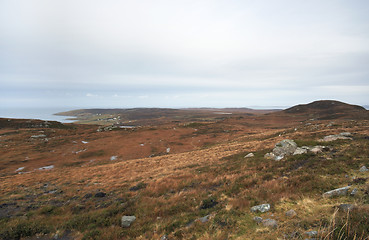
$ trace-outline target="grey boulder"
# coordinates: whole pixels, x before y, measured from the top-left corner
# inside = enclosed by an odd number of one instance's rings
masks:
[[[130,227],[130,226],[136,219],[136,217],[134,216],[123,216],[121,220],[121,226],[126,228]]]
[[[344,187],[332,190],[324,193],[323,196],[324,197],[325,197],[342,196],[347,194],[349,189],[350,189],[350,186],[346,186],[348,187]]]
[[[251,209],[252,212],[258,212],[258,211],[263,213],[269,211],[270,209],[270,204],[260,204],[262,205],[253,206]]]
[[[272,219],[266,219],[262,221],[263,226],[271,228],[277,228],[278,226],[278,224],[276,220]]]

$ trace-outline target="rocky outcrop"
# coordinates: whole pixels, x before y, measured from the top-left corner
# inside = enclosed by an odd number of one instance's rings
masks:
[[[276,156],[280,156],[284,157],[285,156],[291,155],[296,151],[297,147],[297,145],[293,140],[285,139],[275,145],[275,147],[273,150],[273,154]]]
[[[293,140],[285,139],[275,145],[275,147],[271,153],[267,153],[264,157],[268,159],[273,159],[277,161],[281,160],[282,159],[286,156],[288,156],[294,154],[297,148],[297,145]]]

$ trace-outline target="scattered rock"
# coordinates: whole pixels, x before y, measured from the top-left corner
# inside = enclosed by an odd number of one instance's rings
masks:
[[[319,234],[318,233],[317,231],[307,231],[309,232],[305,232],[304,234],[310,237],[315,237]]]
[[[87,144],[89,142],[85,141],[80,141],[84,144]]]
[[[31,138],[46,138],[46,135],[42,134],[38,135],[32,135]]]
[[[359,170],[361,172],[365,172],[369,171],[369,170],[366,166],[362,166]]]
[[[21,167],[17,169],[14,171],[17,172],[24,170],[22,169],[25,169],[25,167]]]
[[[358,190],[356,187],[355,190],[354,188],[350,194],[351,196],[355,196],[357,194]]]
[[[338,135],[342,136],[347,137],[352,137],[352,134],[349,132],[343,132]]]
[[[87,199],[92,197],[94,195],[90,193],[87,193],[83,198]]]
[[[277,157],[272,153],[266,153],[264,156],[264,158],[269,159],[274,159]]]
[[[95,194],[95,197],[100,198],[102,198],[106,196],[106,193],[102,192],[99,192]]]
[[[169,240],[168,236],[166,234],[164,235],[159,239],[162,240]]]
[[[351,204],[340,204],[338,207],[339,210],[344,212],[351,211],[354,207],[355,209],[355,205]]]
[[[308,152],[306,148],[302,148],[298,147],[293,154],[293,155],[297,155],[306,154]]]
[[[277,221],[273,219],[266,219],[262,221],[262,224],[266,227],[273,228],[273,229],[278,227]]]
[[[341,133],[336,135],[332,135],[326,136],[322,139],[319,141],[328,142],[338,140],[352,140],[352,137],[351,139],[352,134],[347,132],[343,132],[345,133]]]
[[[316,145],[318,146],[314,146],[314,147],[310,149],[311,152],[315,154],[321,153],[326,147],[324,146]]]
[[[135,186],[134,186],[129,189],[131,191],[138,191],[138,190],[146,188],[147,184],[145,183],[141,183],[143,182],[139,183]]]
[[[202,217],[198,219],[200,222],[205,223],[209,221],[209,219],[210,215],[209,215]]]
[[[134,216],[123,216],[121,220],[121,226],[126,228],[130,227],[130,226],[136,219],[136,217]]]
[[[260,216],[255,216],[253,219],[255,222],[260,223],[263,221],[263,218],[259,217]]]
[[[291,217],[293,217],[297,215],[297,213],[292,209],[286,212],[286,216]]]
[[[37,169],[39,170],[50,170],[54,168],[54,165],[48,165],[50,166],[46,166],[39,168]]]
[[[258,211],[263,213],[269,211],[270,209],[270,204],[260,204],[262,205],[253,206],[251,209],[252,212],[256,212]]]
[[[332,190],[324,193],[323,196],[323,197],[327,197],[338,196],[346,195],[348,191],[350,188],[350,186],[346,186],[348,187],[344,187]]]
[[[250,153],[246,155],[245,158],[249,158],[254,157],[254,154],[252,153]]]

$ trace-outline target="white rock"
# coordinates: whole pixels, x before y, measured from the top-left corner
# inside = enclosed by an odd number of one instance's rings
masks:
[[[54,168],[54,165],[48,165],[50,166],[46,166],[39,168],[37,169],[39,170],[50,170]]]
[[[244,158],[249,158],[254,157],[254,154],[252,153],[247,154]]]

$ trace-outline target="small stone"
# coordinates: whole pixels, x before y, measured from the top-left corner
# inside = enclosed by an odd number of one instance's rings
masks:
[[[351,196],[355,196],[357,194],[358,190],[356,187],[355,190],[354,188],[350,194]]]
[[[159,239],[162,240],[169,240],[168,236],[166,234],[164,235]]]
[[[359,170],[361,172],[365,172],[369,171],[369,170],[366,166],[362,166]]]
[[[95,194],[95,197],[100,198],[102,198],[106,196],[106,193],[102,192],[99,192]]]
[[[111,155],[110,160],[113,161],[117,160],[117,156],[112,156]]]
[[[260,216],[255,216],[253,219],[255,222],[260,223],[263,221],[263,218],[259,217]]]
[[[256,212],[258,211],[263,213],[269,211],[270,209],[270,204],[260,204],[262,205],[253,206],[251,209],[252,212]]]
[[[254,157],[254,154],[252,153],[247,154],[244,158],[249,158]]]
[[[297,213],[292,209],[286,212],[286,216],[291,217],[293,217],[297,215]]]
[[[315,237],[319,234],[318,233],[317,231],[307,231],[309,232],[305,232],[304,234],[309,236],[310,237]]]
[[[209,221],[209,219],[210,215],[209,215],[199,218],[199,221],[203,223],[205,223]]]
[[[262,224],[266,227],[273,228],[277,228],[278,226],[277,221],[273,219],[266,219],[262,221]]]
[[[121,220],[121,226],[126,228],[130,227],[130,226],[136,219],[136,217],[134,216],[123,216]]]

